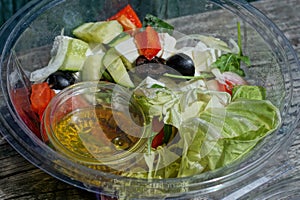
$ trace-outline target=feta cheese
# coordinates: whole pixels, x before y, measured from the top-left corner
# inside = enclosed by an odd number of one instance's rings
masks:
[[[115,48],[119,54],[123,56],[131,63],[135,62],[135,61],[139,55],[139,53],[133,37],[130,37],[130,38],[116,45]]]

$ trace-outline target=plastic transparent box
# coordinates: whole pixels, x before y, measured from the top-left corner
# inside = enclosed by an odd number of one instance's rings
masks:
[[[295,136],[295,130],[299,117],[299,62],[295,53],[288,41],[275,25],[260,12],[246,2],[233,0],[192,1],[186,0],[176,4],[165,1],[158,6],[154,5],[156,1],[106,1],[96,0],[87,2],[79,0],[55,1],[47,0],[43,1],[33,0],[22,9],[3,26],[0,33],[2,51],[0,64],[1,74],[1,105],[0,109],[1,133],[16,150],[36,166],[55,177],[77,187],[109,196],[132,198],[165,198],[169,197],[181,199],[196,198],[219,199],[244,198],[250,192],[285,174],[295,168],[294,163],[290,163],[287,154],[288,147]],[[46,65],[50,57],[49,53],[54,37],[60,34],[63,28],[66,35],[70,35],[72,29],[84,22],[91,21],[104,20],[130,2],[141,18],[149,12],[172,23],[177,31],[186,34],[196,33],[215,36],[223,39],[236,38],[236,22],[241,20],[244,53],[250,57],[253,66],[246,71],[249,83],[264,85],[267,89],[268,97],[280,109],[283,120],[281,127],[258,144],[253,151],[241,160],[218,170],[184,178],[157,180],[131,179],[114,175],[91,169],[72,161],[56,152],[35,136],[34,132],[39,130],[31,113],[28,96],[29,92],[27,76],[32,71]],[[23,101],[15,101],[21,97]]]

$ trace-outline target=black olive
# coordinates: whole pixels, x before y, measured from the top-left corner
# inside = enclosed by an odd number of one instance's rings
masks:
[[[167,59],[166,64],[167,65],[172,68],[179,72],[181,75],[186,76],[193,76],[195,72],[195,68],[193,60],[187,55],[183,53],[179,53],[172,56]]]
[[[145,56],[141,55],[136,59],[135,64],[137,66],[142,65],[148,63],[149,63],[149,61]]]
[[[151,62],[161,64],[166,64],[166,60],[160,57],[154,57],[151,61]]]
[[[163,58],[158,57],[154,57],[152,60],[148,60],[145,56],[141,55],[136,59],[135,63],[135,67],[133,72],[129,72],[129,74],[133,80],[138,80],[146,78],[148,76],[157,79],[163,74],[167,72],[168,72],[168,66],[165,65],[165,61],[166,62]]]
[[[74,75],[73,72],[65,71],[56,71],[47,78],[46,81],[52,89],[62,90],[63,89],[75,83],[75,79],[76,80]]]
[[[148,60],[145,56],[141,55],[136,59],[135,64],[135,66],[137,66],[150,63],[164,64],[167,62],[162,58],[158,57],[154,57],[152,60]]]

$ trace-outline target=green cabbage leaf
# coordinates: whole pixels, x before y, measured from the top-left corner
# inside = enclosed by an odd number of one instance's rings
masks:
[[[134,177],[155,178],[163,178],[186,177],[217,169],[227,165],[241,158],[257,145],[260,141],[279,127],[281,123],[280,111],[269,101],[257,97],[253,98],[247,94],[247,90],[253,93],[253,88],[245,87],[239,88],[236,94],[236,97],[233,101],[227,92],[211,91],[200,87],[186,90],[172,90],[165,86],[167,85],[155,83],[146,87],[142,87],[136,90],[134,95],[137,101],[145,111],[152,116],[160,116],[165,123],[172,125],[178,129],[178,132],[173,140],[167,144],[149,152],[145,152],[143,156],[143,164],[139,165],[139,170],[132,169],[132,172],[126,173],[126,176]],[[255,94],[262,90],[259,88],[254,88]]]

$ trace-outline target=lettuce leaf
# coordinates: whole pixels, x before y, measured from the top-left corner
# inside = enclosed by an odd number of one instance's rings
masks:
[[[269,134],[278,128],[281,122],[279,110],[268,100],[261,100],[264,92],[260,87],[250,87],[241,87],[237,90],[236,97],[233,101],[228,93],[222,92],[205,90],[202,88],[187,88],[182,91],[179,89],[175,91],[167,88],[165,85],[155,82],[161,87],[151,87],[151,84],[146,87],[140,87],[134,91],[135,97],[143,109],[153,116],[159,116],[164,120],[165,124],[170,124],[177,128],[178,132],[174,139],[168,144],[146,153],[143,157],[143,165],[139,165],[139,169],[132,169],[135,173],[127,173],[126,175],[132,177],[163,178],[185,177],[216,169],[227,165],[232,162],[241,158],[251,150],[260,141]],[[253,91],[261,97],[248,97]]]
[[[246,154],[261,140],[279,127],[281,120],[278,109],[266,100],[254,100],[242,99],[231,103],[225,108],[213,109],[209,109],[202,113],[200,117],[187,122],[181,127],[181,132],[189,135],[194,135],[194,138],[183,155],[178,176],[181,177],[216,169],[224,166],[242,157]],[[221,113],[225,114],[223,117]]]
[[[145,113],[147,113],[150,119],[154,116],[158,116],[162,119],[163,118],[164,123],[172,125],[177,128],[179,128],[181,123],[185,120],[199,116],[201,112],[208,108],[215,107],[224,107],[229,103],[231,98],[229,94],[224,92],[212,91],[206,90],[206,88],[198,87],[192,88],[186,87],[182,87],[182,90],[172,90],[162,86],[163,84],[158,84],[162,87],[152,87],[150,84],[146,87],[138,87],[134,92],[134,98],[139,104],[142,108]],[[156,85],[159,83],[154,83]]]
[[[251,85],[236,85],[238,86],[234,86],[232,93],[232,99],[233,101],[240,98],[252,99],[261,100],[265,100],[266,98],[266,90],[264,87]]]

